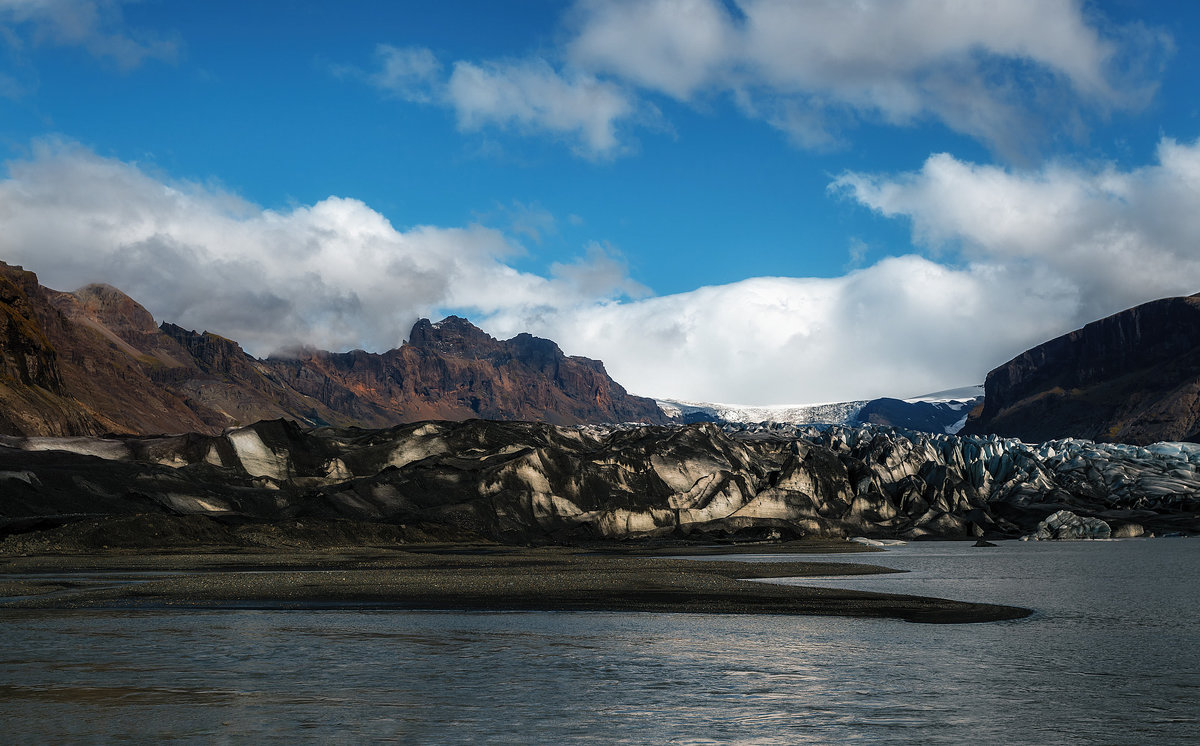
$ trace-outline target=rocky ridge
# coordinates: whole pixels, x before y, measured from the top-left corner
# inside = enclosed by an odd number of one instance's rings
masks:
[[[275,522],[317,518],[399,525],[438,525],[514,543],[672,536],[767,538],[862,535],[884,538],[1018,537],[1060,510],[1106,522],[1115,531],[1130,523],[1154,533],[1200,532],[1200,445],[1160,444],[1146,448],[1066,440],[1035,446],[993,436],[930,435],[878,427],[715,426],[561,427],[540,423],[480,421],[415,423],[382,430],[301,427],[280,419],[231,430],[224,434],[147,438],[6,438],[0,446],[0,482],[5,492],[0,533],[17,534],[83,519],[150,513],[205,517],[224,522]]]
[[[659,423],[668,421],[652,400],[630,395],[610,377],[600,361],[565,355],[555,342],[522,333],[509,340],[496,340],[461,317],[451,316],[434,324],[423,318],[414,324],[407,344],[385,353],[300,351],[287,358],[272,358],[264,362],[277,380],[332,409],[353,414],[358,425],[425,420],[478,418],[539,421],[564,425],[584,423],[633,422]]]

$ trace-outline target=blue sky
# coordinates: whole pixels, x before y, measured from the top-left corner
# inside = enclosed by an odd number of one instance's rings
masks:
[[[981,381],[986,371],[1031,345],[1137,302],[1200,290],[1197,59],[1194,4],[1135,2],[774,2],[770,0],[383,3],[0,0],[0,147],[8,168],[0,185],[0,259],[25,265],[58,289],[108,281],[142,301],[159,318],[232,336],[260,355],[301,344],[382,350],[399,344],[415,317],[462,313],[498,337],[528,331],[554,338],[568,353],[600,358],[636,394],[753,404],[794,403],[914,393]]]

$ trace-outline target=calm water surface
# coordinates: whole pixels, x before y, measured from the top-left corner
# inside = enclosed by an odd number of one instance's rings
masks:
[[[5,743],[126,739],[219,742],[390,740],[417,743],[1023,743],[1200,743],[1200,545],[1196,538],[1110,542],[1004,544],[992,550],[961,544],[914,544],[868,558],[912,573],[809,583],[1027,605],[1038,610],[1029,620],[971,625],[923,625],[892,621],[770,616],[584,613],[456,613],[385,611],[0,612],[0,715]]]

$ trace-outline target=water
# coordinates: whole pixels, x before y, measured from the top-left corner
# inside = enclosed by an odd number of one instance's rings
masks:
[[[964,544],[912,544],[869,559],[913,573],[816,583],[1021,604],[1038,609],[1026,620],[974,625],[921,625],[895,621],[775,616],[585,613],[462,613],[383,611],[208,611],[0,612],[0,740],[13,743],[118,739],[247,742],[392,740],[413,743],[1024,743],[1186,743],[1200,741],[1200,539],[1033,544],[1007,543],[996,549],[976,549]],[[861,555],[823,558],[864,561]]]

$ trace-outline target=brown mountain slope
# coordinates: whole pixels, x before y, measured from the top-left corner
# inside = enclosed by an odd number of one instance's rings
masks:
[[[10,420],[3,425],[8,433],[60,435],[104,433],[179,432],[201,428],[203,424],[177,397],[156,385],[147,374],[147,366],[129,351],[118,347],[107,330],[77,321],[60,310],[64,295],[41,287],[33,273],[0,263],[0,277],[21,290],[20,295],[0,302],[9,318],[16,314],[27,320],[36,337],[48,344],[35,352],[26,348],[46,373],[46,380],[33,379],[9,386],[11,391],[24,400],[40,403],[18,417],[22,409],[5,407],[0,418]],[[5,354],[21,349],[20,341],[5,340]],[[47,390],[57,397],[49,406],[41,406]],[[57,383],[46,383],[52,377]]]
[[[1200,441],[1200,295],[1153,301],[1100,320],[1031,349],[989,373],[985,383],[985,400],[982,410],[969,421],[964,433],[994,433],[1033,442],[1071,436],[1109,442],[1122,442],[1141,445],[1166,440]]]
[[[553,342],[526,335],[499,342],[457,316],[435,324],[423,319],[412,328],[411,343],[386,353],[306,351],[286,359],[257,360],[232,341],[208,332],[198,333],[167,323],[156,326],[150,312],[120,291],[106,285],[91,285],[69,294],[41,287],[32,272],[0,264],[0,433],[34,435],[95,434],[105,432],[141,434],[194,431],[211,433],[265,419],[288,418],[309,425],[382,427],[427,418],[459,420],[477,417],[540,420],[561,424],[636,420],[661,423],[666,419],[651,400],[632,396],[607,376],[600,362],[565,356]]]
[[[80,408],[67,391],[58,362],[58,353],[42,326],[35,309],[39,304],[41,288],[33,274],[7,265],[0,265],[0,389],[0,432],[7,434],[65,435],[74,434],[95,434],[103,431],[103,426]]]

